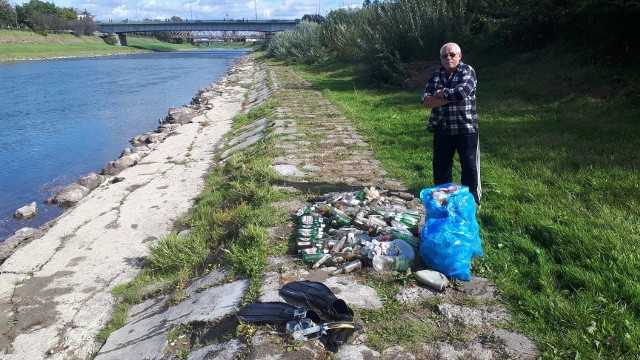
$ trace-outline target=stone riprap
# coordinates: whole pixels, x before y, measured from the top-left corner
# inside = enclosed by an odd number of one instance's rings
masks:
[[[19,219],[30,219],[36,216],[37,210],[37,206],[36,202],[31,202],[31,203],[20,208],[16,210],[14,214],[14,218]]]

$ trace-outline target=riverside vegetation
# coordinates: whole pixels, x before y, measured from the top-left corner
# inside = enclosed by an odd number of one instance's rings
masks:
[[[414,36],[420,39],[423,31],[430,34],[403,59],[394,58],[402,49],[376,45],[363,24],[378,15],[366,8],[362,13],[335,12],[329,15],[325,24],[302,24],[316,40],[313,57],[295,44],[303,36],[292,31],[266,49],[268,54],[295,65],[297,70],[335,103],[359,130],[391,177],[401,180],[414,194],[431,185],[431,138],[424,128],[428,110],[419,105],[420,90],[405,90],[379,84],[399,84],[404,75],[401,60],[437,60],[437,50],[448,38],[460,43],[465,53],[464,61],[475,66],[479,81],[478,101],[482,149],[483,205],[478,214],[486,257],[474,261],[472,274],[491,278],[498,286],[501,298],[515,317],[514,327],[534,339],[544,359],[634,359],[640,357],[640,185],[639,71],[629,58],[637,49],[627,43],[628,37],[620,36],[603,52],[600,45],[591,47],[566,40],[571,34],[554,38],[564,26],[540,26],[535,20],[544,17],[532,6],[517,13],[512,24],[497,15],[479,11],[467,16],[467,34],[452,31],[437,31],[426,26]],[[102,340],[123,323],[127,307],[141,301],[142,288],[163,279],[178,294],[190,277],[225,263],[253,281],[244,303],[255,301],[267,255],[287,253],[292,248],[287,238],[270,247],[266,242],[268,227],[288,223],[288,215],[266,205],[273,201],[297,196],[272,189],[274,175],[269,167],[274,148],[260,145],[213,171],[194,211],[177,224],[176,230],[191,228],[189,236],[168,235],[152,247],[144,269],[133,283],[117,287],[113,293],[123,299],[110,325],[101,334]],[[235,127],[270,114],[278,102],[287,100],[275,98],[236,119]],[[370,39],[361,46],[326,46],[333,31],[346,31],[351,39]],[[391,296],[398,283],[414,281],[400,274],[383,282],[371,280],[381,294]],[[389,328],[382,336],[389,342],[415,336],[414,329]],[[392,320],[395,309],[386,308],[377,313],[368,313],[363,324]],[[572,12],[563,11],[545,19],[561,25],[576,23],[577,19],[558,19]],[[592,2],[585,1],[582,10],[570,8],[588,23]],[[441,6],[444,15],[469,8],[448,8],[437,1],[421,2]],[[399,15],[384,7],[377,12],[395,21]],[[398,7],[415,5],[413,1],[400,1]],[[409,13],[428,15],[426,10],[415,9]],[[239,326],[238,335],[252,331]],[[360,61],[371,54],[375,61]],[[506,6],[525,2],[505,1]],[[382,48],[383,53],[375,56],[374,50]],[[394,24],[409,24],[417,22],[398,21]],[[600,20],[592,23],[597,30]]]

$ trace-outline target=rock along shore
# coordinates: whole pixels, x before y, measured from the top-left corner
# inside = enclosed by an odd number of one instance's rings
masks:
[[[188,211],[204,186],[205,178],[224,134],[231,128],[232,118],[242,110],[247,87],[253,81],[254,65],[250,57],[245,56],[220,80],[208,88],[200,91],[190,107],[179,109],[172,109],[155,136],[137,137],[137,147],[132,151],[125,150],[121,158],[111,163],[101,172],[105,178],[94,190],[85,193],[61,216],[38,230],[32,229],[19,234],[23,243],[13,241],[12,253],[0,267],[0,354],[3,359],[40,359],[46,356],[51,359],[88,358],[98,350],[94,338],[110,318],[115,300],[110,292],[116,285],[127,283],[137,275],[150,244],[170,232],[176,219]],[[133,161],[115,169],[124,159]]]

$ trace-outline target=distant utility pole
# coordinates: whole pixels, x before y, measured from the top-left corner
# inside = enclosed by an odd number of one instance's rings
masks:
[[[16,3],[14,3],[14,9],[16,12],[16,30],[18,27],[18,21],[17,8],[18,4]]]
[[[257,0],[254,0],[255,16],[256,21],[258,20],[257,11]]]

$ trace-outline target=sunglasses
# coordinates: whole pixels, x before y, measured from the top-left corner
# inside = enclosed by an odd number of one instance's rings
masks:
[[[460,53],[448,52],[450,53],[441,54],[441,58],[443,59],[447,59],[449,57],[453,58]]]

